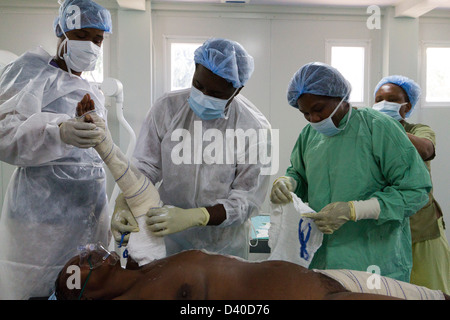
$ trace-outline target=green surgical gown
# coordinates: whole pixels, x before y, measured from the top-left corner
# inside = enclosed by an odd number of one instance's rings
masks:
[[[371,266],[379,267],[380,274],[409,283],[412,261],[411,236],[408,218],[426,205],[432,185],[429,172],[398,121],[369,108],[353,109],[347,127],[338,134],[332,137],[323,136],[308,124],[300,134],[291,155],[291,165],[285,174],[292,177],[298,182],[295,193],[314,210],[318,212],[329,203],[341,201],[366,200],[375,197],[379,200],[381,211],[378,220],[371,219],[347,222],[331,235],[324,235],[323,244],[316,253],[310,265],[311,269],[347,269],[365,271]],[[348,113],[340,122],[340,127],[344,126],[347,121]]]

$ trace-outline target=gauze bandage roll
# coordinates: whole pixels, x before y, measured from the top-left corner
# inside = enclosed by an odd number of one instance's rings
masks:
[[[164,237],[155,236],[148,228],[146,222],[146,216],[142,214],[142,216],[135,218],[138,223],[140,231],[138,232],[131,232],[127,247],[129,255],[139,266],[141,266],[149,263],[156,259],[160,259],[166,257],[166,247],[164,241]]]
[[[315,212],[304,203],[293,193],[291,193],[293,201],[284,205],[271,203],[271,208],[269,234],[269,239],[268,244],[271,249],[271,253],[268,260],[282,260],[298,264],[304,267],[308,268],[315,253],[321,245],[323,240],[323,233],[317,227],[312,219],[300,216],[304,213],[310,213]]]
[[[163,237],[159,237],[155,236],[149,231],[145,222],[145,216],[149,209],[153,207],[161,207],[162,205],[158,191],[148,178],[140,171],[131,162],[114,143],[103,119],[98,116],[95,112],[89,112],[94,122],[100,130],[104,130],[105,134],[104,139],[94,148],[107,166],[124,195],[126,201],[131,211],[139,225],[140,231],[131,233],[127,246],[130,257],[140,265],[162,258],[166,256],[166,249]]]

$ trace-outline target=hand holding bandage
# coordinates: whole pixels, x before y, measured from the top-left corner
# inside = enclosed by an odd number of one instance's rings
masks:
[[[116,242],[120,243],[121,241],[123,246],[127,246],[130,236],[130,232],[138,232],[140,231],[138,223],[132,213],[122,192],[117,197],[115,203],[114,211],[111,220],[111,230],[114,238]]]
[[[317,213],[312,214],[308,213],[302,214],[302,216],[313,219],[319,230],[326,234],[330,234],[339,229],[342,225],[348,221],[357,221],[363,219],[378,219],[380,212],[380,206],[377,198],[370,198],[372,199],[361,201],[337,202],[330,203]]]
[[[206,208],[202,207],[200,208],[184,209],[172,206],[162,206],[164,207],[150,209],[147,214],[147,224],[153,233],[158,236],[162,236],[178,232],[196,226],[205,226],[209,222],[210,216]]]
[[[297,186],[297,182],[292,177],[286,176],[281,176],[274,181],[270,196],[271,202],[275,204],[284,204],[292,202],[292,197],[291,192],[294,192]]]

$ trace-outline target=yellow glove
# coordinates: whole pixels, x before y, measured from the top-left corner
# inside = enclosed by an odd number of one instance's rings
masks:
[[[129,233],[123,238],[122,246],[126,246],[128,242],[130,236],[129,232],[139,232],[138,224],[127,203],[123,194],[124,193],[120,193],[116,199],[114,211],[111,220],[111,231],[113,235],[116,242],[119,243],[122,239],[122,233]]]
[[[270,196],[271,202],[275,204],[285,204],[293,201],[291,193],[295,191],[297,183],[292,177],[286,176],[281,176],[274,181]]]
[[[380,212],[380,207],[377,198],[370,198],[372,199],[361,201],[337,202],[331,203],[326,206],[320,211],[317,213],[306,213],[301,216],[313,219],[320,231],[326,234],[331,234],[342,226],[346,221],[357,221],[361,219],[378,219]]]
[[[338,229],[346,222],[350,220],[355,220],[354,215],[354,210],[352,211],[353,206],[348,202],[334,202],[324,207],[320,212],[314,213],[308,213],[302,214],[302,216],[313,219],[319,230],[325,234],[330,234]]]
[[[196,226],[205,226],[209,221],[210,215],[205,207],[189,209],[184,209],[172,206],[162,206],[164,207],[150,209],[148,212],[146,221],[149,228],[155,235],[162,236],[178,232]]]

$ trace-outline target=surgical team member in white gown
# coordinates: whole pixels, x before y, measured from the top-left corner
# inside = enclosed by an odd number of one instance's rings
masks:
[[[97,53],[105,32],[111,32],[111,19],[109,11],[89,0],[66,0],[60,7],[59,15],[55,20],[55,32],[59,39],[57,56],[53,57],[40,47],[24,54],[6,67],[0,78],[0,160],[17,166],[8,186],[0,220],[0,299],[21,299],[50,296],[55,278],[69,256],[76,253],[77,246],[87,242],[108,241],[109,218],[108,220],[105,172],[102,166],[102,161],[93,148],[83,144],[83,127],[75,127],[69,119],[74,117],[77,104],[87,92],[95,102],[98,113],[105,117],[104,96],[96,87],[80,77],[82,72],[95,66],[95,54],[88,56],[79,55],[80,48],[88,48]],[[64,140],[63,128],[80,137],[79,140]],[[68,20],[74,22],[73,26],[66,24]],[[86,124],[86,130],[92,124]]]
[[[254,66],[253,59],[239,43],[225,39],[208,39],[195,53],[196,70],[193,77],[192,88],[164,94],[149,111],[139,134],[134,154],[136,166],[155,184],[162,180],[159,190],[162,202],[175,208],[165,206],[159,209],[149,209],[147,223],[155,234],[164,236],[168,255],[188,249],[202,249],[223,254],[248,258],[249,218],[258,213],[268,190],[270,162],[264,161],[237,161],[236,157],[256,151],[270,151],[270,125],[265,117],[250,101],[238,94],[253,72]],[[116,203],[112,226],[113,235],[128,231],[126,224],[137,225],[127,219],[130,215],[125,204]],[[239,129],[246,133],[266,131],[267,139],[258,137],[258,141],[250,142],[241,150],[234,138],[234,146],[227,148],[226,133],[239,135]],[[123,221],[119,226],[113,221]],[[214,142],[217,149],[212,152]]]

